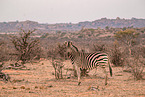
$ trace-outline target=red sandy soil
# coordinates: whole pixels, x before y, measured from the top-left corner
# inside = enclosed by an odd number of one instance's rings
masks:
[[[2,70],[3,73],[9,74],[11,82],[6,83],[2,81],[0,81],[0,97],[59,97],[78,97],[76,96],[83,97],[145,97],[145,80],[140,80],[136,81],[131,73],[127,72],[123,72],[124,68],[120,67],[112,67],[113,71],[113,78],[112,76],[111,78],[109,74],[108,84],[106,87],[104,84],[104,75],[101,69],[102,68],[95,69],[89,72],[90,77],[82,77],[82,82],[80,86],[77,85],[77,78],[73,77],[69,78],[71,79],[66,79],[66,72],[67,71],[63,70],[63,79],[57,80],[56,80],[54,75],[54,70],[53,68],[50,60],[41,60],[40,62],[30,63],[24,64],[28,68],[24,70],[20,70],[6,69]],[[67,62],[64,62],[65,66],[65,68],[70,67],[72,67],[68,60]],[[96,72],[96,76],[92,75]],[[4,64],[8,64],[10,63],[6,63]]]

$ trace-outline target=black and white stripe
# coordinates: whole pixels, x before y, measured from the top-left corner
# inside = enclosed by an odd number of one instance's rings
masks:
[[[90,70],[96,68],[98,67],[96,66],[100,66],[105,68],[105,67],[108,63],[109,60],[107,54],[103,53],[84,53],[82,57],[83,58],[84,56],[84,59],[82,59],[82,63],[84,64],[81,65],[81,69],[86,69]],[[73,56],[71,54],[69,57],[72,62],[73,65],[75,61]]]
[[[108,57],[107,54],[103,53],[91,53],[93,54],[88,54],[90,55],[86,56],[86,60],[88,61],[87,66],[85,69],[92,69],[97,67],[97,65],[98,67],[100,63],[106,63],[106,65],[108,61]],[[103,66],[103,65],[102,64],[102,66]]]

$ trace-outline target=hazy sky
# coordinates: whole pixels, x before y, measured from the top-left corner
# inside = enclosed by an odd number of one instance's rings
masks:
[[[82,21],[94,21],[94,20],[106,17],[107,18],[113,19],[117,17],[123,18],[127,18],[128,19],[133,17],[138,18],[144,18],[145,20],[145,0],[0,0],[0,22],[17,21],[15,20],[22,21],[29,20],[36,21],[42,23],[67,23],[71,23],[69,22],[76,23]]]

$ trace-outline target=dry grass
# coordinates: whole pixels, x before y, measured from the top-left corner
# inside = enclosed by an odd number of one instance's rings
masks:
[[[124,70],[120,67],[113,67],[113,77],[109,77],[108,84],[106,87],[104,84],[104,79],[103,72],[102,72],[99,67],[97,71],[97,76],[93,76],[93,74],[95,70],[93,70],[89,73],[91,77],[84,77],[82,78],[82,82],[80,86],[77,86],[77,78],[65,79],[64,75],[64,79],[56,80],[54,75],[54,70],[49,60],[41,60],[40,62],[34,63],[33,64],[29,63],[26,64],[28,70],[5,70],[5,68],[2,72],[9,74],[11,78],[11,82],[5,83],[2,81],[0,81],[0,97],[58,97],[56,96],[65,97],[73,97],[77,96],[82,97],[82,96],[87,97],[114,97],[144,97],[145,95],[145,80],[143,80],[135,81],[131,73],[125,72],[122,71]],[[72,65],[67,61],[63,63],[66,65],[69,64],[70,67]],[[89,87],[95,87],[98,89],[92,89]],[[65,72],[64,70],[63,75],[67,74]]]

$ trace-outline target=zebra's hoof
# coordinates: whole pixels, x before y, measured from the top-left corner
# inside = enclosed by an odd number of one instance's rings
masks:
[[[78,85],[82,84],[80,83],[82,82],[78,82]]]

